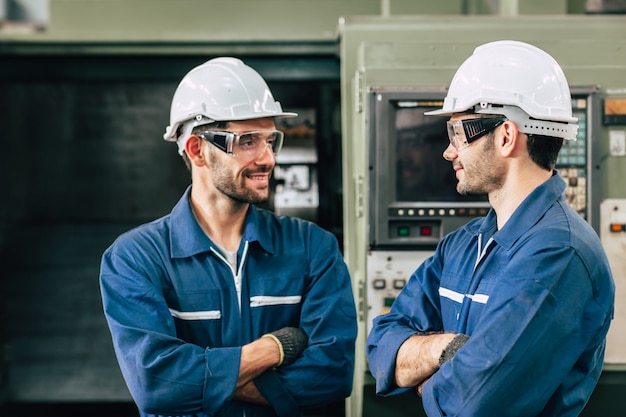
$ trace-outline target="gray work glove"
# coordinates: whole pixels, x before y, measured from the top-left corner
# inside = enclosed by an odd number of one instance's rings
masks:
[[[441,366],[446,362],[451,359],[457,352],[470,338],[470,337],[464,334],[457,334],[451,341],[444,349],[439,359],[439,366]]]
[[[261,337],[268,337],[273,339],[278,345],[280,352],[280,360],[276,367],[282,366],[286,366],[294,362],[308,345],[308,336],[301,328],[285,327],[273,332],[264,335]]]

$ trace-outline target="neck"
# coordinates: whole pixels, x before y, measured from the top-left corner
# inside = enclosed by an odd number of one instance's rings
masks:
[[[192,187],[190,202],[193,211],[200,226],[207,235],[218,244],[227,250],[234,251],[238,249],[243,233],[243,229],[246,215],[249,207],[249,203],[239,203],[223,196],[211,196],[201,191],[199,187]]]
[[[552,176],[552,172],[544,170],[535,165],[532,169],[510,170],[503,186],[489,194],[489,201],[497,215],[497,226],[500,231],[522,202],[527,198],[530,193]]]

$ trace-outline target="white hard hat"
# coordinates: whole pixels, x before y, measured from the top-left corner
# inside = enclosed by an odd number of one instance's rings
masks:
[[[517,124],[520,131],[524,133],[557,137],[575,141],[578,128],[576,119],[572,114],[570,89],[563,71],[554,58],[544,51],[532,45],[517,41],[495,41],[477,47],[474,52],[459,68],[454,76],[441,109],[424,113],[428,115],[447,115],[469,111],[488,114],[502,114]]]
[[[170,124],[166,129],[164,136],[165,141],[177,141],[180,154],[184,149],[185,144],[194,126],[220,121],[230,121],[245,120],[269,117],[295,117],[296,113],[284,112],[279,102],[274,100],[272,93],[263,78],[253,69],[245,64],[239,59],[227,57],[223,57],[210,60],[196,67],[186,74],[177,87],[172,101],[170,115]]]

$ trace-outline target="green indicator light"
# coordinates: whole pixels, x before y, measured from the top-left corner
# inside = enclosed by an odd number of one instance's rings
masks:
[[[410,228],[405,226],[401,227],[398,227],[397,234],[400,237],[408,237],[410,234]]]

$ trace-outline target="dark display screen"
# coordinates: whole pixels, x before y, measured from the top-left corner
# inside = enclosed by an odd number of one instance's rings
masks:
[[[486,196],[463,196],[456,191],[457,180],[451,162],[444,159],[443,154],[449,143],[446,126],[447,117],[437,116],[425,116],[424,112],[438,108],[423,105],[419,102],[397,101],[395,105],[395,153],[391,156],[396,158],[392,163],[395,168],[395,183],[396,201],[401,202],[419,201],[424,202],[449,202],[486,201]]]

